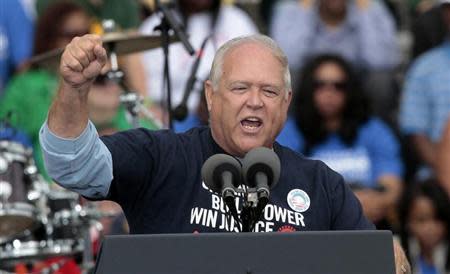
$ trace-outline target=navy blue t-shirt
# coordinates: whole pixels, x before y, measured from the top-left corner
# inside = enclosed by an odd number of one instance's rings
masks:
[[[200,127],[181,134],[176,134],[171,131],[150,131],[146,129],[136,129],[101,138],[112,154],[114,178],[109,189],[108,198],[119,203],[122,207],[129,223],[131,234],[216,232],[238,231],[237,225],[232,218],[227,218],[226,208],[222,199],[208,189],[201,179],[201,166],[211,156],[218,153],[225,153],[213,139],[209,127]],[[271,192],[270,201],[262,215],[262,220],[256,224],[255,231],[263,232],[276,231],[337,230],[373,229],[375,228],[364,216],[359,202],[344,182],[341,176],[319,161],[306,159],[294,151],[275,143],[274,150],[281,160],[281,175],[278,183]]]

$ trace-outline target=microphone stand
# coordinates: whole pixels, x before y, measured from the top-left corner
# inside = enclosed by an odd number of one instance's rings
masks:
[[[172,109],[171,96],[172,89],[171,84],[169,64],[169,44],[170,40],[169,31],[172,29],[177,37],[178,37],[190,55],[194,55],[195,51],[192,46],[189,42],[186,34],[182,30],[182,29],[175,19],[170,9],[169,9],[158,0],[155,1],[158,9],[162,13],[161,24],[155,28],[161,31],[162,41],[162,45],[164,57],[164,65],[163,80],[165,83],[167,94],[167,105],[169,125],[169,129],[173,129]]]
[[[212,37],[212,33],[203,40],[196,59],[192,65],[190,75],[187,81],[181,103],[173,110],[173,116],[176,120],[181,121],[185,120],[188,114],[188,109],[187,104],[189,97],[193,90],[198,79],[197,80],[196,74],[198,70],[201,60],[203,56],[205,47],[207,42]]]
[[[256,211],[258,208],[258,197],[256,191],[252,188],[248,188],[244,196],[243,206],[241,214],[242,228],[242,232],[252,232],[259,218],[260,213],[259,215]]]

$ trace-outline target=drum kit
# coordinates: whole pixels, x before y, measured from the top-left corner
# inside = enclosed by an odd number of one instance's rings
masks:
[[[13,141],[7,140],[0,140],[0,273],[17,273],[17,266],[24,265],[28,269],[38,262],[49,260],[53,262],[36,273],[56,273],[61,266],[68,258],[76,261],[83,273],[90,273],[95,265],[92,249],[93,243],[91,236],[93,228],[101,233],[100,218],[113,218],[116,214],[100,212],[93,203],[84,203],[78,194],[59,188],[54,188],[52,184],[48,183],[38,171],[33,158],[33,150]],[[116,55],[120,55],[160,47],[162,42],[160,36],[120,33],[108,33],[102,37],[104,46]],[[56,64],[64,49],[57,49],[32,58],[31,62],[42,66]],[[113,77],[118,77],[122,80],[116,64],[112,64]],[[135,97],[130,107],[136,109],[140,99]],[[126,104],[130,104],[129,95]],[[171,37],[170,43],[176,41]],[[60,260],[51,260],[55,258],[60,258]]]
[[[3,139],[0,143],[0,273],[7,273],[14,270],[19,264],[30,265],[38,261],[54,257],[80,257],[87,266],[87,258],[83,258],[85,248],[92,244],[87,236],[92,226],[97,220],[100,215],[90,206],[82,206],[78,195],[68,191],[52,188],[37,171],[37,167],[34,162],[31,148],[26,148],[21,144]],[[48,267],[55,269],[55,264]],[[89,258],[91,265],[93,258]]]

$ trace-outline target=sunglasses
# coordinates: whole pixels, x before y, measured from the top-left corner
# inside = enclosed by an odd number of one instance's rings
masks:
[[[344,91],[347,89],[348,85],[347,81],[337,81],[319,80],[314,80],[314,89],[322,89],[326,87],[330,88],[331,87],[336,90],[340,91]]]

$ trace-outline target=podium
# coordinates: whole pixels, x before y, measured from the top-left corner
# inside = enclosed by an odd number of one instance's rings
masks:
[[[360,274],[395,274],[392,234],[388,231],[318,231],[316,232],[265,233],[220,233],[133,235],[107,236],[102,243],[102,248],[97,263],[95,273],[100,274],[220,274]]]

